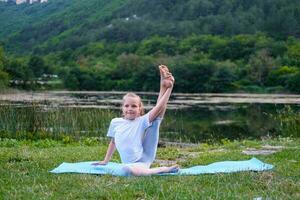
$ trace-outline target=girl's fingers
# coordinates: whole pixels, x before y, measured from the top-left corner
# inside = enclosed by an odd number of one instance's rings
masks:
[[[167,73],[163,73],[163,77],[166,78],[168,78],[172,76],[172,73],[168,72]]]
[[[167,79],[173,82],[175,81],[174,77],[171,75],[166,78]]]
[[[161,79],[167,79],[171,81],[172,82],[174,82],[174,76],[173,78],[172,73],[170,73],[167,67],[168,66],[163,65],[159,65],[159,68]]]
[[[172,77],[173,77],[171,73],[167,73],[169,74],[164,74],[163,78],[166,79]]]
[[[159,66],[160,75],[163,76],[164,76],[165,71],[164,71],[163,67]]]
[[[159,65],[159,69],[166,72],[169,72],[169,70],[167,66],[163,65]]]

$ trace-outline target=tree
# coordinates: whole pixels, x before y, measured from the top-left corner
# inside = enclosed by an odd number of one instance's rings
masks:
[[[176,65],[173,69],[173,73],[175,78],[176,78],[176,82],[174,90],[176,91],[193,92],[208,92],[209,90],[208,83],[210,78],[214,73],[216,68],[216,64],[212,60],[204,59],[199,61],[195,60],[190,61],[186,61],[181,64]]]
[[[269,86],[281,86],[286,87],[289,80],[291,78],[298,72],[297,68],[293,67],[285,66],[283,66],[279,68],[270,72],[268,78],[267,76],[267,80],[266,84]]]
[[[289,38],[288,43],[288,48],[287,52],[289,59],[291,63],[290,64],[300,67],[300,41],[299,41],[294,38]]]
[[[255,50],[255,38],[251,35],[236,35],[229,39],[229,40],[225,48],[223,48],[225,57],[224,59],[236,60],[241,59],[245,59],[247,60],[250,54],[251,55]]]
[[[33,73],[31,69],[26,65],[24,60],[22,59],[12,59],[11,61],[10,59],[6,67],[6,71],[10,74],[11,78],[15,80],[20,80],[27,81],[32,80],[33,76]]]
[[[9,74],[7,72],[3,71],[5,66],[6,60],[3,48],[0,47],[0,90],[8,86],[9,82]]]
[[[226,47],[226,40],[220,37],[221,36],[205,35],[192,35],[180,41],[179,49],[181,53],[185,53],[186,52],[191,51],[199,53],[201,52],[205,53],[209,53],[215,58],[224,58],[222,57],[224,56],[219,54],[220,47],[221,49],[225,47]]]
[[[152,55],[161,53],[169,55],[175,55],[176,51],[177,43],[175,39],[176,38],[168,37],[164,37],[154,36],[154,37],[142,41],[140,47],[137,52],[143,55]]]
[[[78,75],[79,77],[81,73],[79,69],[80,68],[74,68],[72,69],[68,72],[66,74],[63,78],[65,87],[72,90],[78,90],[79,88],[80,83],[78,79]]]
[[[236,68],[235,64],[228,62],[223,62],[218,64],[218,68],[219,68],[213,75],[210,79],[208,84],[209,92],[227,92],[232,91],[234,90],[234,86],[233,83],[237,78],[234,72],[234,68]]]
[[[287,87],[290,91],[298,93],[300,93],[300,72],[298,72],[294,74],[287,82]]]
[[[263,50],[260,50],[250,57],[249,64],[249,75],[251,79],[259,85],[262,86],[264,86],[266,82],[268,76],[270,72],[274,67],[275,69],[275,63],[272,57],[270,57],[268,51],[265,49],[261,49]]]
[[[4,51],[2,47],[0,45],[0,70],[3,70],[4,69],[5,57]]]
[[[29,69],[31,69],[32,70],[35,77],[39,77],[44,73],[47,71],[47,67],[43,59],[44,58],[42,58],[38,56],[31,56],[29,61],[28,64]]]
[[[127,90],[153,90],[158,88],[159,84],[157,84],[158,80],[154,79],[158,76],[155,72],[157,72],[156,66],[153,63],[153,59],[147,56],[140,56],[133,54],[128,55],[124,54],[118,57],[118,62],[117,67],[112,74],[112,79],[117,83],[116,87],[120,89]]]

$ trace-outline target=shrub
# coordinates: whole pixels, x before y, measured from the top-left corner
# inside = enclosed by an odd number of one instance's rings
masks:
[[[284,108],[276,112],[278,114],[272,117],[277,121],[278,121],[276,128],[276,132],[277,131],[279,135],[286,137],[300,137],[300,111],[295,111],[289,106],[285,106]]]

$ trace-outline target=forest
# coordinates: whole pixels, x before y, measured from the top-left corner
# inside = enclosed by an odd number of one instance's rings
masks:
[[[47,4],[17,5],[0,2],[0,32],[0,89],[11,87],[32,90],[55,89],[84,90],[118,90],[155,91],[159,84],[157,68],[158,64],[168,64],[176,79],[175,92],[246,92],[269,93],[300,93],[300,3],[296,1],[271,0],[253,1],[235,0],[231,1],[207,0],[171,0],[165,1],[157,0],[149,1],[141,0],[113,1],[100,0],[83,1],[75,0],[50,0]]]

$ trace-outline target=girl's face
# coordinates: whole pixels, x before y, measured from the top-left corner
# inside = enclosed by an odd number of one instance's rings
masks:
[[[122,110],[124,118],[129,120],[133,120],[138,117],[140,116],[141,110],[141,106],[140,108],[141,103],[139,99],[140,98],[132,97],[126,97],[124,101],[122,106]]]

